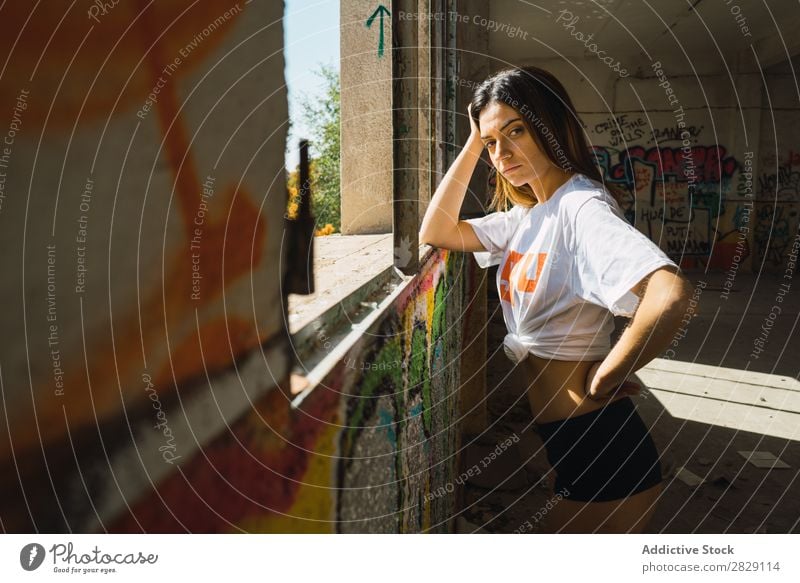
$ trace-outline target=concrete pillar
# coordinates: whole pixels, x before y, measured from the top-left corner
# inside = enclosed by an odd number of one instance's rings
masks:
[[[379,4],[365,0],[351,0],[340,4],[341,53],[341,148],[342,234],[348,235],[392,232],[392,108],[391,18],[392,2]]]

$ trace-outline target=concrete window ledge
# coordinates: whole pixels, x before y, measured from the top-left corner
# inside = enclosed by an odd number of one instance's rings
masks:
[[[392,234],[346,236],[336,235],[315,238],[315,252],[314,271],[316,293],[306,296],[289,294],[289,322],[292,344],[297,364],[291,376],[291,391],[298,396],[294,404],[298,404],[374,326],[379,324],[385,311],[414,278],[403,274],[393,266]],[[423,244],[419,249],[421,262],[436,249]]]
[[[288,324],[291,335],[295,333],[392,264],[392,233],[367,235],[346,235],[336,234],[314,238],[314,255],[313,274],[316,292],[309,295],[288,294]]]

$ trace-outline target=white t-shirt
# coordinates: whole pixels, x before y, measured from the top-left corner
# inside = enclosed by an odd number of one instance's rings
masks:
[[[529,352],[540,357],[559,360],[602,360],[610,351],[610,336],[614,329],[612,314],[631,317],[638,306],[639,297],[629,291],[646,276],[661,266],[677,266],[656,244],[626,221],[616,202],[601,184],[581,174],[576,174],[556,190],[550,199],[531,208],[516,206],[506,212],[494,212],[486,216],[467,220],[487,251],[474,253],[477,263],[484,268],[498,264],[497,284],[505,322],[509,332],[504,339],[504,350],[512,361],[517,362],[525,358]]]

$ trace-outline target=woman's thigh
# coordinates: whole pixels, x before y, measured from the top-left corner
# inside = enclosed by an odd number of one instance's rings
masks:
[[[663,488],[662,483],[620,500],[597,502],[586,502],[563,499],[559,500],[547,516],[547,531],[554,533],[643,533],[648,526]]]

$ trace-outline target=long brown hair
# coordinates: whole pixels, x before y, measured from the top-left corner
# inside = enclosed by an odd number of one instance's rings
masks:
[[[529,66],[503,70],[486,79],[475,91],[471,105],[472,118],[479,125],[480,112],[492,102],[500,102],[517,110],[537,144],[553,165],[568,172],[576,172],[602,183],[603,178],[596,164],[595,158],[588,145],[581,122],[563,85],[551,73],[536,67]],[[489,208],[507,210],[510,203],[527,207],[536,205],[537,200],[529,185],[515,187],[493,168],[490,177],[495,183],[495,190]],[[612,189],[607,189],[619,203],[619,194]]]

